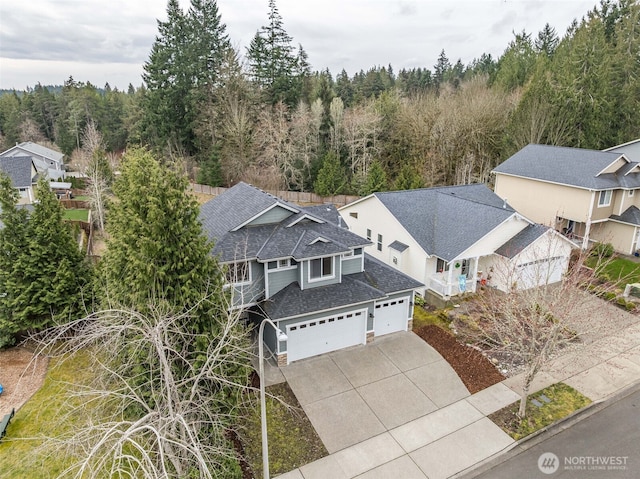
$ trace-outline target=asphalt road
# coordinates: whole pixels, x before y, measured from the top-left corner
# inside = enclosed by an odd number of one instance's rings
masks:
[[[630,394],[623,397],[615,398],[604,404],[595,406],[596,412],[566,428],[562,426],[520,446],[524,451],[516,449],[511,451],[507,460],[473,477],[485,479],[524,479],[534,478],[591,479],[635,479],[640,477],[640,386],[636,385]]]

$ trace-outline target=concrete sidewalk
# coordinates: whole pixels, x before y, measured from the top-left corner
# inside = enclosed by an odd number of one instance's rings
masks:
[[[520,378],[515,376],[475,394],[459,400],[355,444],[335,451],[326,457],[278,477],[282,479],[306,479],[325,478],[348,479],[357,477],[368,479],[393,477],[427,479],[455,477],[460,475],[473,476],[473,469],[512,448],[516,443],[485,416],[519,399]],[[565,382],[596,402],[604,400],[640,380],[640,324],[636,323],[612,335],[556,359],[538,375],[531,391],[535,392],[557,382]]]

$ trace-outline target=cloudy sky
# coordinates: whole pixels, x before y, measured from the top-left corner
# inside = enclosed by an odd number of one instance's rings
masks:
[[[433,67],[442,48],[453,63],[459,58],[466,64],[486,52],[498,57],[516,32],[524,30],[535,35],[548,22],[562,36],[573,19],[580,19],[596,4],[597,0],[439,0],[277,0],[286,31],[307,50],[312,67],[317,70],[329,68],[334,76],[344,68],[349,74],[378,65],[392,65],[396,71],[402,68]],[[101,86],[107,82],[122,89],[130,84],[141,85],[142,65],[148,57],[157,29],[156,19],[166,19],[166,0],[1,0],[0,5],[0,88],[23,88],[37,84],[62,84],[69,76]],[[218,0],[219,9],[233,44],[243,53],[257,29],[266,23],[268,0]],[[180,0],[181,5],[186,8],[190,0]]]

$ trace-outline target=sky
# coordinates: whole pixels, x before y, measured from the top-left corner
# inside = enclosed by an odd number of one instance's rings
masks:
[[[573,19],[580,19],[596,4],[598,0],[439,0],[277,0],[276,4],[283,19],[283,25],[295,44],[302,44],[315,71],[329,68],[334,77],[344,69],[351,75],[361,70],[391,64],[396,72],[402,68],[433,67],[442,49],[453,64],[460,58],[465,65],[486,52],[498,59],[513,37],[513,32],[527,31],[535,36],[548,22],[562,38]],[[166,20],[166,0],[1,0],[0,5],[0,89],[21,89],[38,84],[63,84],[69,77],[101,87],[107,82],[113,87],[125,90],[130,83],[137,87],[142,84],[143,63],[147,60],[157,32],[157,19]],[[268,0],[218,0],[218,7],[233,45],[243,54],[258,29],[267,23]],[[180,0],[180,4],[186,11],[190,0]]]

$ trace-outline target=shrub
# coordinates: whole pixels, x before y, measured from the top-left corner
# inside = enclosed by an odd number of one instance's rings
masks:
[[[594,257],[606,258],[610,258],[614,253],[614,246],[610,243],[596,243],[591,250],[590,255]]]

